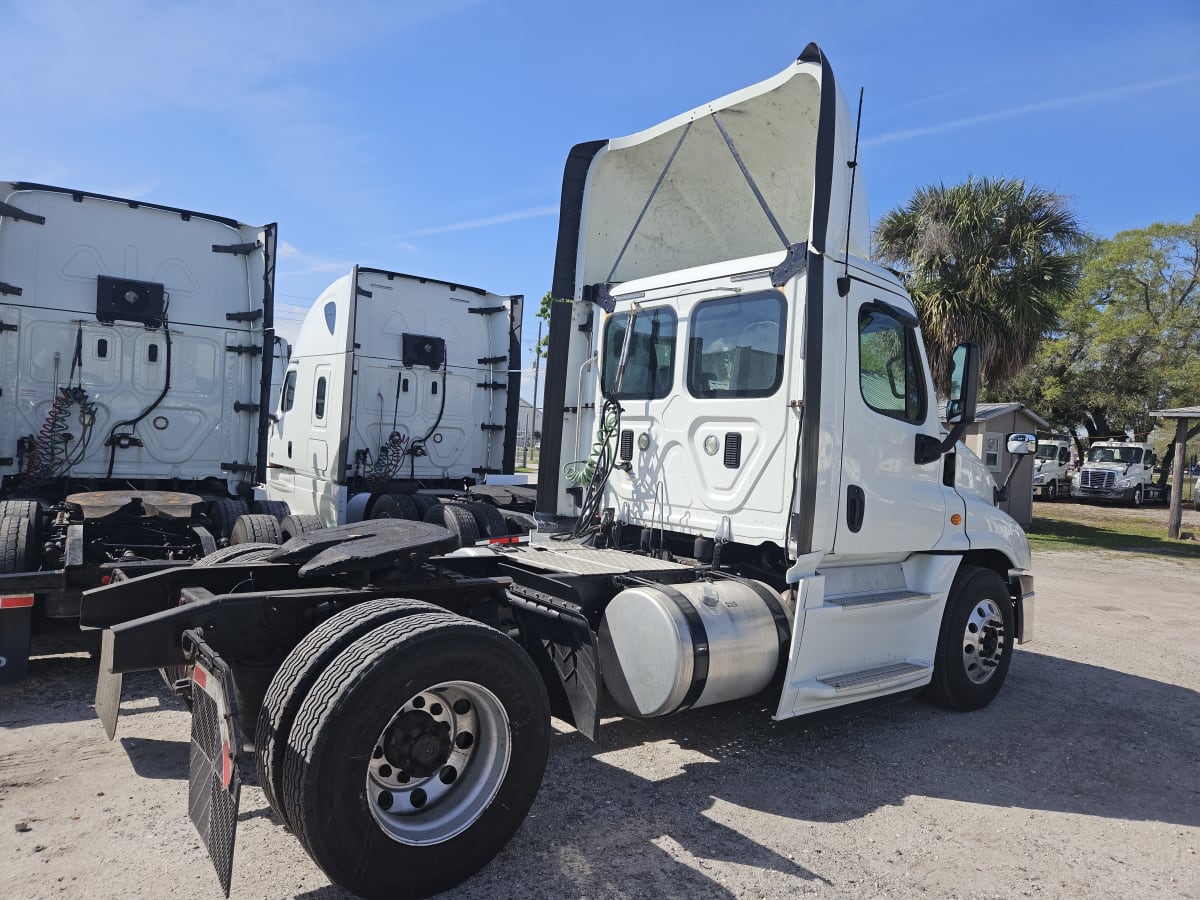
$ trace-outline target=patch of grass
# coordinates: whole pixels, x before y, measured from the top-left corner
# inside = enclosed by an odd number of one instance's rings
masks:
[[[1159,524],[1138,520],[1114,518],[1103,522],[1087,522],[1075,520],[1065,515],[1054,515],[1057,510],[1053,509],[1046,513],[1035,515],[1032,526],[1027,535],[1033,550],[1071,550],[1088,549],[1135,550],[1175,557],[1200,559],[1200,543],[1194,540],[1172,540],[1166,537],[1165,528]]]

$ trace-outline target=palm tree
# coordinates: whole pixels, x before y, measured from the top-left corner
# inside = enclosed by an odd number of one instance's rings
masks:
[[[954,347],[963,340],[974,340],[981,348],[982,380],[994,395],[1032,360],[1040,338],[1057,327],[1059,306],[1073,294],[1080,280],[1081,251],[1086,238],[1063,196],[1035,187],[1027,188],[1023,180],[984,178],[949,187],[942,184],[918,189],[906,206],[890,211],[879,222],[875,232],[876,256],[902,270],[920,318],[936,387],[944,396],[948,388]]]

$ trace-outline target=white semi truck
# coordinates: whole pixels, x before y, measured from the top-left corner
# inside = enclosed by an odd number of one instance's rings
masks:
[[[78,614],[81,590],[106,582],[119,565],[126,574],[179,565],[207,554],[229,536],[234,520],[249,508],[250,487],[264,476],[272,369],[281,352],[272,325],[276,226],[251,226],[223,217],[77,190],[26,183],[0,182],[0,681],[18,680],[27,670],[32,613],[69,618]]]
[[[1017,643],[1033,636],[1033,594],[1028,543],[1019,525],[993,505],[992,475],[956,438],[973,418],[978,385],[978,348],[966,343],[956,352],[950,434],[943,432],[914,306],[895,275],[867,260],[869,233],[861,179],[856,179],[853,123],[823,52],[811,45],[782,73],[635,135],[575,146],[565,166],[553,293],[575,299],[553,309],[538,504],[542,526],[530,543],[461,547],[444,527],[399,519],[369,521],[301,535],[257,562],[242,560],[151,574],[88,592],[83,624],[104,629],[97,709],[111,738],[117,726],[122,672],[165,666],[193,667],[181,690],[193,704],[191,814],[229,891],[243,755],[251,751],[271,805],[333,882],[363,897],[423,897],[454,887],[486,864],[517,831],[543,780],[553,714],[595,738],[602,693],[630,716],[656,717],[769,691],[778,720],[922,691],[955,710],[988,705],[1004,683]],[[1036,439],[1016,434],[1011,452],[1032,453]],[[254,732],[253,751],[243,750],[238,725]],[[265,672],[270,684],[255,697],[254,675]]]
[[[520,390],[522,296],[496,294],[466,285],[357,265],[323,291],[305,317],[292,350],[270,438],[264,495],[272,501],[287,503],[295,517],[286,527],[296,529],[339,524],[375,517],[422,519],[441,495],[466,496],[464,488],[482,484],[488,476],[513,473]],[[477,515],[443,520],[467,541],[507,533],[503,519],[469,503],[463,507]],[[506,497],[521,488],[505,488]]]
[[[1072,488],[1072,475],[1070,467],[1071,453],[1071,438],[1055,436],[1048,439],[1041,439],[1034,459],[1033,492],[1035,498],[1053,501],[1061,497],[1070,497]]]
[[[1091,443],[1072,481],[1072,490],[1075,496],[1084,501],[1095,500],[1121,502],[1135,507],[1147,502],[1166,501],[1166,489],[1153,483],[1153,470],[1157,457],[1151,444],[1133,441],[1121,440],[1102,440]]]

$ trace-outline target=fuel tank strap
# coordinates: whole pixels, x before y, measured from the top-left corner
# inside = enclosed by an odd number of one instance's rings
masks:
[[[710,663],[710,650],[707,630],[699,613],[690,601],[681,593],[666,583],[641,581],[647,586],[655,589],[674,602],[683,615],[688,627],[692,645],[694,665],[691,686],[675,711],[682,711],[690,708],[701,696],[707,683]]]

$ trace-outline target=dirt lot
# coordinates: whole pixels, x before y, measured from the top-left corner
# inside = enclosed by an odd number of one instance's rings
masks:
[[[1034,558],[1039,596],[1036,642],[1019,650],[1001,698],[983,712],[955,715],[917,700],[820,725],[771,724],[766,698],[649,722],[614,720],[595,746],[564,727],[554,737],[549,770],[531,816],[505,853],[453,896],[462,898],[931,897],[1200,897],[1200,562],[1107,551],[1042,553]],[[91,708],[95,661],[80,651],[76,635],[44,639],[29,682],[0,692],[0,890],[5,897],[220,897],[220,889],[186,814],[187,716],[149,675],[127,679],[126,702],[117,741],[108,744]],[[342,898],[298,847],[253,785],[244,790],[233,889],[235,897]]]

